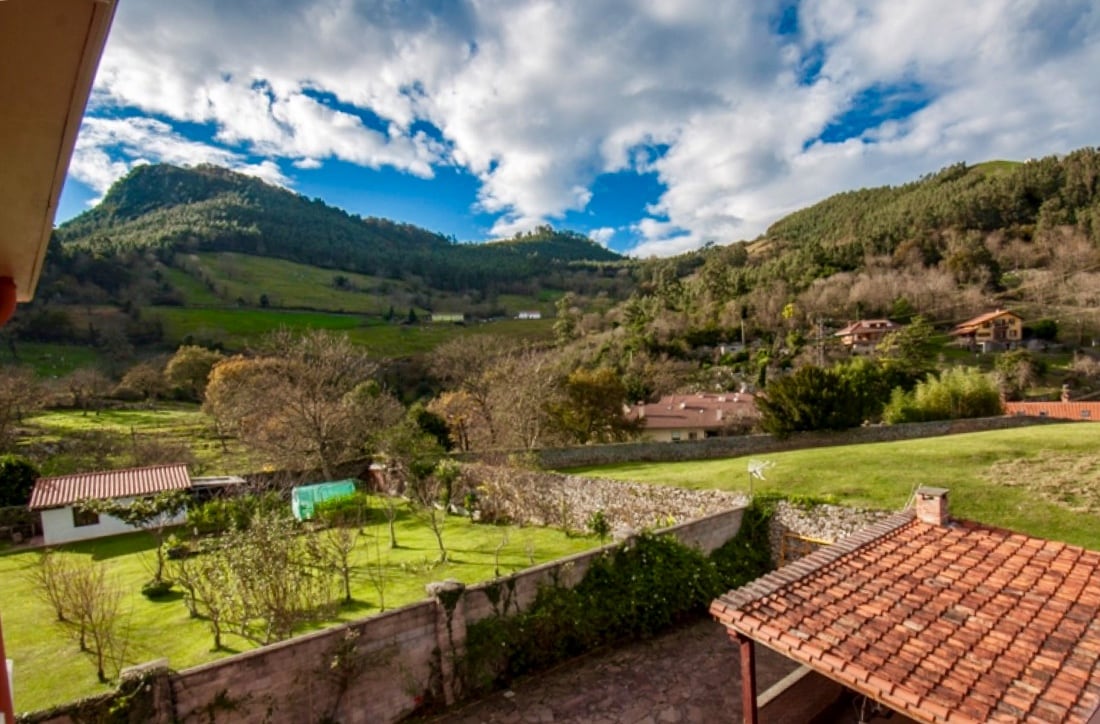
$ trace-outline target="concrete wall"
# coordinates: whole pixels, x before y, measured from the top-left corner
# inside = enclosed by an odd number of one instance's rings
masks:
[[[110,515],[100,514],[98,524],[78,527],[74,526],[72,505],[67,507],[42,510],[41,515],[43,534],[43,541],[47,546],[134,532],[139,530]],[[175,517],[168,525],[182,524],[186,519],[186,512]]]
[[[495,612],[489,588],[508,589],[508,612],[520,611],[533,601],[541,584],[576,585],[594,560],[613,546],[608,546],[520,572],[495,582],[474,585],[453,599],[438,596],[369,618],[303,636],[176,673],[163,673],[150,692],[167,685],[169,695],[156,698],[155,713],[144,718],[151,723],[234,723],[339,721],[348,724],[398,721],[425,705],[452,702],[461,696],[461,680],[454,672],[455,662],[464,649],[466,626]],[[708,553],[733,537],[740,527],[743,509],[737,507],[661,530]],[[30,715],[24,721],[46,724],[69,724],[80,716],[79,704]]]
[[[892,425],[880,425],[844,430],[794,434],[784,440],[768,435],[734,436],[673,443],[641,442],[546,449],[535,451],[538,463],[547,469],[562,469],[629,462],[668,462],[733,457],[818,447],[893,441],[992,430],[1015,428],[1052,422],[1044,418],[1000,417]],[[459,458],[501,464],[506,463],[509,452],[468,453]]]

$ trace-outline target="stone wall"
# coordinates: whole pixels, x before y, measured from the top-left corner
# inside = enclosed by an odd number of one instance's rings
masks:
[[[466,626],[506,606],[515,612],[531,604],[541,584],[576,585],[595,558],[610,549],[610,545],[468,588],[443,586],[435,597],[375,616],[320,631],[175,673],[165,672],[147,688],[151,692],[167,689],[170,694],[124,704],[143,707],[141,720],[152,724],[185,723],[254,723],[278,721],[394,722],[425,706],[452,702],[461,696],[460,680],[453,667],[464,648]],[[661,530],[708,553],[734,536],[740,527],[743,508],[722,511]],[[89,705],[79,703],[25,716],[24,721],[39,724],[70,724],[85,720]],[[101,702],[109,708],[116,702]]]
[[[567,530],[584,531],[592,514],[601,510],[618,537],[646,528],[661,528],[746,504],[748,498],[742,494],[712,490],[689,490],[672,487],[598,479],[540,471],[469,464],[463,466],[463,490],[477,490],[481,514],[488,519],[510,521],[524,524],[556,527]]]
[[[790,562],[818,548],[822,544],[801,543],[788,535],[825,543],[835,543],[892,514],[888,511],[853,508],[838,505],[818,504],[810,505],[780,501],[777,505],[769,527],[769,540],[773,561],[777,566],[782,562]]]
[[[794,434],[783,440],[769,435],[755,435],[714,438],[676,443],[638,442],[565,448],[551,448],[534,451],[531,455],[542,468],[562,469],[629,462],[670,462],[754,455],[817,447],[893,441],[1065,422],[1035,417],[1002,417],[890,425],[877,425],[846,430]],[[491,452],[463,454],[460,459],[498,464],[503,464],[518,453]]]

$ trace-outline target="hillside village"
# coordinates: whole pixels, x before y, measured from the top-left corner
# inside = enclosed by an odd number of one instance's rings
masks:
[[[90,209],[53,229],[57,203],[114,14],[114,2],[80,0],[67,16],[35,3],[11,3],[19,23],[0,23],[0,53],[7,67],[44,69],[0,82],[0,94],[20,118],[0,117],[8,162],[0,170],[0,326],[6,353],[0,371],[0,723],[341,721],[936,722],[1100,722],[1100,427],[1100,315],[1100,150],[1089,148],[1019,163],[956,164],[907,184],[849,191],[781,218],[755,240],[707,245],[666,259],[625,258],[585,234],[544,225],[476,246],[410,224],[357,215],[217,165],[136,164]]]

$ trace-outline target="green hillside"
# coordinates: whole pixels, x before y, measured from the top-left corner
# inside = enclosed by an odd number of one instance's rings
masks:
[[[99,205],[57,228],[57,238],[68,253],[122,257],[148,251],[169,265],[174,255],[201,252],[232,252],[281,259],[307,265],[391,279],[418,277],[430,288],[452,291],[501,287],[501,291],[514,291],[524,283],[577,264],[616,262],[622,257],[579,234],[542,228],[500,244],[460,244],[441,235],[414,226],[371,217],[364,218],[256,179],[215,166],[184,168],[163,164],[138,166],[111,188]]]

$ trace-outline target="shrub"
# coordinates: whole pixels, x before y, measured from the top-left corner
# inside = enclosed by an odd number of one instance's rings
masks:
[[[931,375],[907,394],[896,389],[883,413],[883,420],[890,424],[994,416],[1002,414],[1003,409],[997,384],[993,379],[976,368],[958,367],[944,371],[939,377]]]
[[[555,585],[541,588],[530,608],[511,617],[495,615],[468,626],[467,649],[464,662],[467,687],[476,691],[552,665],[600,645],[652,635],[704,611],[713,598],[732,587],[743,585],[771,569],[767,528],[773,511],[772,501],[760,500],[746,510],[737,536],[713,553],[711,559],[670,537],[643,534],[595,560],[580,583],[571,589]],[[507,580],[491,588],[499,595]]]
[[[151,600],[159,600],[167,597],[170,593],[173,586],[173,582],[168,580],[160,580],[152,579],[143,584],[141,591],[143,596]]]
[[[351,495],[324,501],[316,504],[314,508],[314,519],[321,522],[330,527],[342,527],[361,526],[369,522],[371,514],[369,495],[358,491]]]

